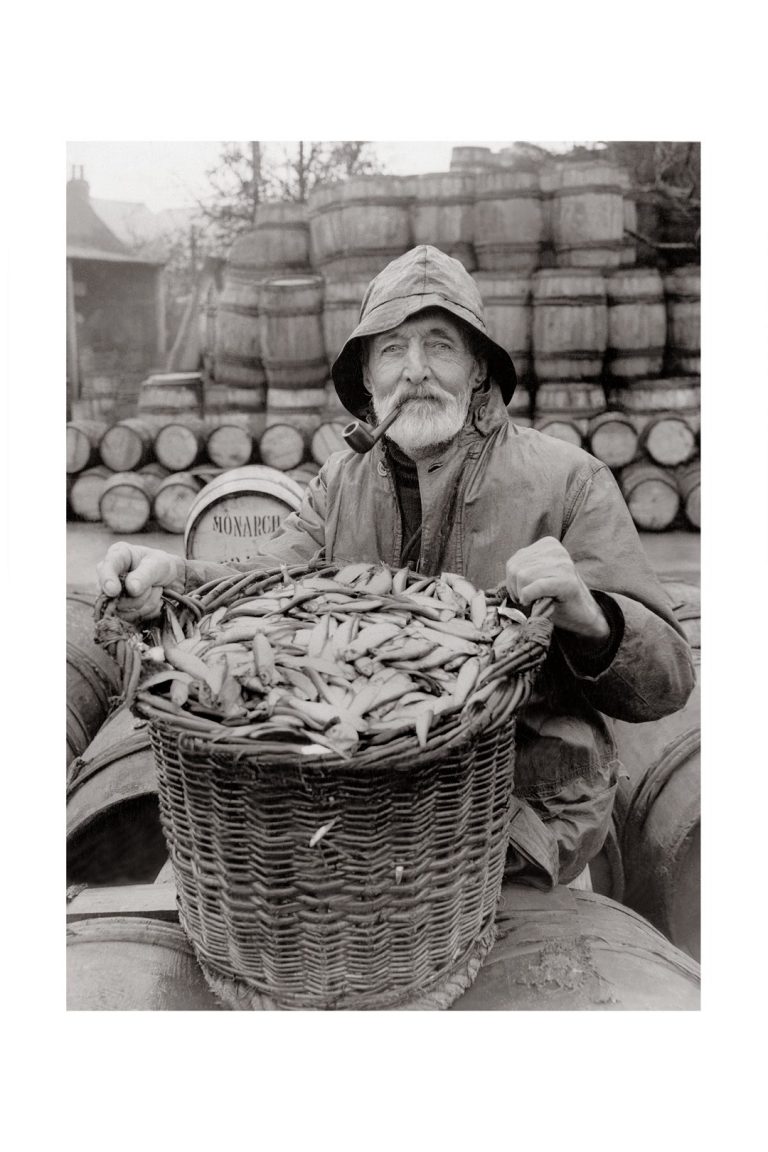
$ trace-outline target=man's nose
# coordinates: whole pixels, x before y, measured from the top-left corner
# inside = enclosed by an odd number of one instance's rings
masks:
[[[408,342],[404,366],[404,376],[410,383],[421,383],[426,377],[428,373],[428,364],[421,341],[417,339],[413,339]]]

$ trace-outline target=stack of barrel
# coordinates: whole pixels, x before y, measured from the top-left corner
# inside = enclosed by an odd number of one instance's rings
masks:
[[[168,432],[165,437],[198,442],[197,454],[184,471],[205,465],[229,468],[261,463],[286,471],[322,461],[312,438],[341,447],[337,426],[350,420],[330,382],[330,368],[357,320],[368,283],[386,264],[416,244],[431,243],[460,260],[475,278],[485,305],[490,334],[512,355],[521,382],[508,408],[514,421],[586,447],[613,469],[638,527],[657,530],[673,526],[699,527],[699,267],[685,266],[668,271],[636,263],[652,250],[636,248],[637,204],[627,171],[600,159],[538,162],[512,148],[495,153],[481,145],[455,147],[449,171],[412,176],[370,175],[314,186],[306,204],[290,201],[259,204],[253,228],[237,237],[226,260],[221,291],[212,286],[201,310],[205,373],[202,402],[185,416],[186,432]],[[152,414],[143,388],[137,417],[144,422]],[[162,387],[173,404],[171,384]]]
[[[253,385],[276,444],[284,439],[294,457],[299,434],[306,439],[323,421],[347,419],[327,381],[330,367],[357,321],[367,284],[387,263],[415,244],[431,243],[460,260],[474,276],[484,302],[490,334],[511,353],[521,382],[508,409],[513,419],[589,449],[614,470],[638,528],[656,530],[674,526],[699,528],[699,267],[680,267],[664,275],[657,267],[637,266],[635,201],[627,171],[599,159],[520,165],[514,149],[454,148],[450,171],[407,177],[380,175],[315,186],[306,204],[264,204],[255,227],[232,246],[220,306],[212,394],[233,405],[227,366],[237,361],[236,343],[260,365]]]
[[[123,536],[153,529],[182,534],[198,509],[211,506],[210,487],[216,495],[216,502],[224,497],[220,476],[242,480],[249,500],[259,497],[264,505],[254,537],[273,531],[285,514],[299,507],[304,489],[331,453],[344,447],[340,420],[324,420],[311,431],[286,419],[261,422],[261,429],[242,413],[221,410],[205,413],[201,400],[203,384],[201,374],[154,375],[144,382],[139,400],[139,415],[109,425],[93,421],[71,421],[67,426],[68,515],[79,520],[104,523],[110,530]],[[239,558],[243,539],[228,539],[245,535],[241,523],[221,518],[223,539],[217,559]]]

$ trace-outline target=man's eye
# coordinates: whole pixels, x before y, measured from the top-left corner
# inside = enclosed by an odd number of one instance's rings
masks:
[[[433,348],[437,350],[442,351],[446,350],[451,351],[452,345],[446,341],[435,341],[432,345]]]
[[[386,353],[395,352],[399,350],[400,346],[396,344],[391,344],[384,346],[381,350],[382,353]]]

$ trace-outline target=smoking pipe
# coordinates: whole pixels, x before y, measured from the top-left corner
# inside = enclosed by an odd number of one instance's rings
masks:
[[[343,429],[342,435],[348,446],[357,452],[363,454],[369,452],[399,415],[402,405],[398,405],[373,431],[362,421],[353,421]]]

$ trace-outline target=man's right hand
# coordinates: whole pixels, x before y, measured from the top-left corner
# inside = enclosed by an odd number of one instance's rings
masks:
[[[151,618],[160,614],[162,590],[167,587],[183,593],[185,584],[185,564],[183,559],[160,550],[121,542],[110,546],[103,561],[97,565],[97,575],[101,591],[109,597],[118,598],[117,608],[120,615],[130,622]]]

